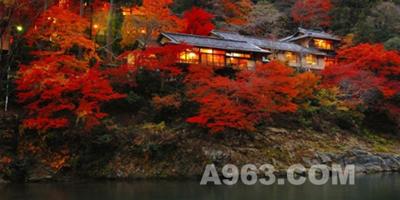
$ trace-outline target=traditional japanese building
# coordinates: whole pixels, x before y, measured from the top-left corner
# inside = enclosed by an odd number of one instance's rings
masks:
[[[325,32],[299,28],[297,33],[278,41],[270,40],[265,38],[242,35],[238,33],[218,31],[213,31],[209,36],[205,36],[176,33],[162,33],[158,40],[159,45],[174,44],[186,44],[194,47],[179,55],[179,63],[196,64],[203,64],[219,66],[227,66],[235,68],[254,68],[259,63],[265,63],[274,60],[280,60],[289,66],[304,70],[321,70],[333,62],[333,58],[335,55],[335,50],[340,41],[338,37]]]
[[[322,31],[311,30],[302,28],[298,28],[298,31],[294,34],[278,41],[286,42],[295,43],[309,49],[313,49],[326,53],[325,60],[325,65],[329,65],[333,63],[334,62],[333,58],[336,54],[336,50],[340,44],[341,40],[340,38],[336,36],[326,32]]]
[[[245,41],[233,40],[211,36],[204,36],[174,33],[162,33],[159,39],[159,43],[162,45],[169,44],[185,44],[195,47],[179,54],[179,62],[190,64],[202,64],[218,66],[228,66],[240,68],[254,68],[257,62],[261,62],[266,59],[271,52],[269,50],[263,49],[251,43]]]
[[[301,45],[295,43],[289,42],[285,42],[269,40],[264,38],[248,36],[241,35],[237,33],[224,32],[218,31],[213,31],[212,34],[222,38],[240,41],[246,41],[259,47],[266,50],[270,51],[271,53],[268,57],[269,60],[273,60],[277,59],[292,67],[308,69],[323,69],[325,64],[324,61],[327,55],[326,53],[313,48],[307,48]]]

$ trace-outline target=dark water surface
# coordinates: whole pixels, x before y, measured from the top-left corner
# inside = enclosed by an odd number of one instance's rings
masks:
[[[316,186],[309,184],[298,186],[288,185],[280,186],[276,185],[270,186],[259,185],[247,186],[240,184],[233,186],[200,186],[198,181],[136,181],[116,182],[112,181],[98,182],[70,183],[41,183],[20,185],[16,184],[6,185],[0,185],[0,199],[3,200],[189,200],[193,199],[200,200],[219,200],[223,199],[232,200],[250,200],[254,199],[275,200],[340,200],[344,199],[349,200],[400,200],[400,174],[378,174],[359,177],[356,178],[356,184],[352,186],[336,186],[329,184],[322,186]]]

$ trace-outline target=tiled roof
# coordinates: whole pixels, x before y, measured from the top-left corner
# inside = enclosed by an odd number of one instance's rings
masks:
[[[252,44],[262,48],[265,49],[276,50],[289,51],[302,53],[309,54],[322,55],[326,55],[326,54],[315,49],[310,48],[306,48],[297,44],[288,42],[282,42],[270,40],[264,38],[256,37],[241,35],[240,34],[231,32],[214,31],[211,33],[221,38],[226,39],[240,41],[245,41]]]
[[[188,34],[174,33],[162,33],[161,35],[169,39],[170,43],[179,44],[183,43],[199,47],[215,48],[220,49],[229,50],[244,51],[248,52],[271,53],[267,50],[265,50],[253,44],[249,43],[245,41],[233,40],[213,37],[207,36],[192,35]]]
[[[340,38],[332,34],[322,31],[312,30],[310,29],[298,28],[298,32],[295,34],[291,36],[284,38],[283,37],[280,41],[290,42],[293,41],[304,38],[310,37],[323,39],[327,39],[331,40],[340,41]]]

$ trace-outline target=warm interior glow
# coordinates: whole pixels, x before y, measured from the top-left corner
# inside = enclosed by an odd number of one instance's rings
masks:
[[[286,61],[291,65],[296,65],[297,63],[298,58],[297,54],[296,54],[292,52],[287,52],[285,53]]]
[[[332,41],[325,40],[319,39],[314,39],[314,43],[315,47],[319,48],[320,49],[332,50],[333,48],[333,46]]]
[[[240,70],[252,67],[250,62],[248,59],[244,59],[232,57],[228,58],[227,59],[227,64],[235,68]]]
[[[254,62],[251,61],[251,54],[242,53],[234,52],[226,52],[222,50],[213,49],[209,48],[202,48],[198,49],[195,48],[188,50],[179,54],[179,63],[195,64],[202,63],[200,64],[222,67],[228,65],[241,69],[254,67]]]
[[[211,54],[225,54],[225,51],[221,50],[212,49],[202,48],[200,49],[200,53]]]
[[[246,54],[242,53],[230,52],[232,53],[226,53],[226,56],[231,57],[246,58],[251,58],[251,55],[250,54]]]
[[[307,64],[310,65],[316,65],[317,63],[317,59],[315,55],[310,55],[312,54],[308,55],[305,57],[306,61]]]
[[[213,50],[211,49],[207,49],[201,48],[200,51],[200,53],[212,54],[213,52]]]
[[[233,52],[226,53],[227,58],[228,56],[226,63],[231,66],[240,70],[245,69],[252,68],[253,66],[253,64],[250,59],[251,58],[251,54],[242,53],[234,52]]]
[[[225,64],[225,57],[223,55],[213,54],[201,54],[201,63],[206,65],[219,66],[224,66]]]
[[[202,64],[216,66],[224,66],[225,64],[225,51],[221,50],[204,48],[201,48],[200,51],[200,59]]]
[[[125,16],[132,16],[130,15],[137,16],[143,16],[144,14],[141,10],[135,7],[122,7],[122,15]]]
[[[198,64],[199,62],[199,55],[196,53],[192,51],[188,51],[190,50],[186,51],[181,53],[180,52],[179,59],[181,63],[194,64]]]

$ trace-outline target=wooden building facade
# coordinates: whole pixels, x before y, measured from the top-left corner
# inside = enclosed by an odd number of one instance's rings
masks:
[[[209,36],[202,36],[185,34],[175,33],[162,33],[159,38],[158,42],[162,45],[169,44],[185,44],[195,47],[193,48],[181,53],[178,57],[179,63],[192,64],[202,64],[222,67],[226,66],[240,69],[245,68],[254,68],[258,62],[260,63],[268,57],[271,52],[245,41],[232,40]]]
[[[205,36],[177,33],[161,33],[157,41],[159,45],[174,44],[185,44],[194,47],[177,55],[180,63],[191,64],[201,64],[219,66],[231,67],[239,69],[248,68],[254,68],[257,64],[270,62],[272,60],[278,60],[290,66],[303,70],[321,70],[333,62],[336,48],[340,42],[340,38],[325,32],[299,28],[297,33],[277,41],[257,37],[242,35],[238,33],[218,31],[212,31],[210,35]]]

